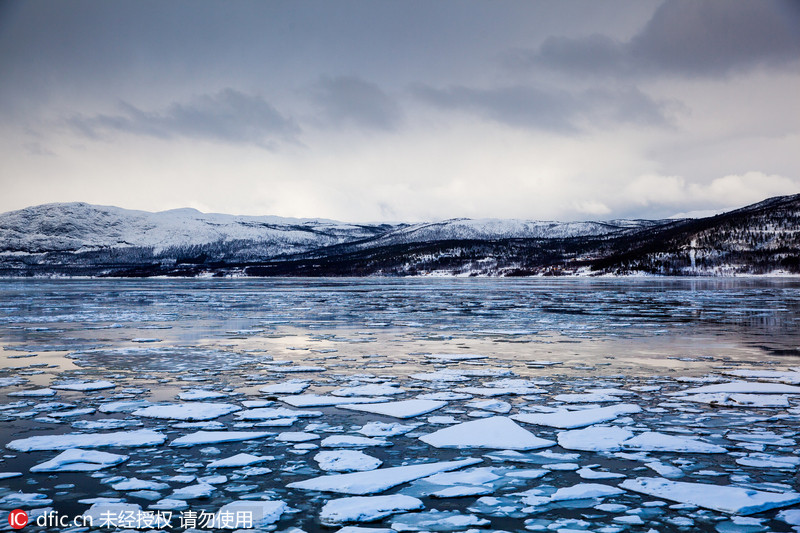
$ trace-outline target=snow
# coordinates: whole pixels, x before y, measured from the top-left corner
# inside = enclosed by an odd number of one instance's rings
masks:
[[[507,417],[495,416],[478,420],[460,423],[420,437],[422,441],[437,448],[485,448],[519,450],[528,450],[553,446],[555,442],[537,437],[530,432],[519,426]]]
[[[269,456],[263,457],[245,453],[240,453],[230,457],[213,461],[207,465],[207,468],[235,468],[248,466],[273,459],[273,457]]]
[[[360,405],[342,405],[341,408],[346,409],[377,414],[403,419],[410,418],[431,412],[447,405],[446,401],[425,400],[413,399],[411,400],[406,400],[390,402],[380,404]]]
[[[656,497],[736,515],[749,515],[770,509],[789,506],[800,502],[800,493],[792,492],[769,492],[739,487],[673,481],[662,478],[637,478],[623,481],[620,486],[625,489],[650,495]]]
[[[121,463],[127,460],[129,456],[91,450],[72,448],[64,451],[52,459],[29,468],[31,472],[84,472],[95,471],[110,467]]]
[[[382,492],[398,485],[441,472],[449,471],[480,463],[482,459],[470,458],[460,460],[419,464],[378,469],[372,471],[330,475],[313,478],[288,484],[289,488],[359,495],[373,494]]]
[[[271,432],[257,432],[235,431],[200,431],[177,438],[170,443],[170,446],[179,447],[187,447],[204,444],[210,444],[253,440],[262,438],[275,434]]]
[[[371,522],[401,512],[422,509],[424,505],[420,499],[409,496],[399,495],[388,495],[386,496],[351,497],[329,500],[323,507],[320,514],[320,522],[324,525],[331,526],[351,522]]]
[[[619,404],[611,406],[572,411],[562,410],[552,413],[533,413],[512,415],[512,419],[520,422],[541,425],[563,429],[572,429],[591,425],[612,420],[623,414],[632,414],[640,412],[641,408],[637,405],[631,404]]]
[[[199,403],[179,404],[165,404],[155,405],[134,411],[132,414],[136,416],[152,418],[191,421],[203,421],[212,419],[241,410],[241,407],[233,404],[205,402],[197,402]]]
[[[105,433],[96,433],[53,435],[34,436],[9,442],[6,447],[12,450],[24,452],[52,450],[64,450],[72,448],[121,447],[139,447],[159,445],[166,441],[167,437],[160,433],[151,430],[143,429],[139,430]]]
[[[359,451],[351,450],[339,450],[335,451],[321,451],[314,456],[314,460],[319,464],[320,469],[327,471],[340,472],[363,471],[373,470],[379,467],[383,461]]]

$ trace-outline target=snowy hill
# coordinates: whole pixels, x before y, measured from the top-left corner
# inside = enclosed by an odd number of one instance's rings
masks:
[[[666,220],[617,220],[598,222],[563,222],[495,219],[459,219],[417,224],[352,224],[328,220],[206,214],[190,208],[155,213],[79,203],[48,204],[0,214],[0,276],[50,275],[137,276],[168,275],[191,276],[202,275],[297,275],[320,276],[367,275],[548,275],[577,273],[646,273],[690,275],[800,271],[800,195],[774,198],[726,213],[702,219]]]

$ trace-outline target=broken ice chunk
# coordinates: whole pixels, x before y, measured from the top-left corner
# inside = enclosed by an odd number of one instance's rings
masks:
[[[321,510],[320,519],[323,525],[331,526],[351,522],[368,522],[375,521],[390,515],[406,511],[424,508],[422,501],[415,497],[400,495],[386,495],[388,496],[351,497],[336,499],[328,501]]]
[[[402,435],[415,429],[422,424],[416,423],[409,424],[391,423],[384,423],[375,421],[366,424],[357,432],[369,437],[388,437]]]
[[[158,445],[166,441],[166,435],[150,430],[136,430],[108,433],[49,435],[37,436],[20,439],[9,442],[6,447],[13,450],[24,452],[54,450],[63,450],[71,448],[124,447],[140,447]]]
[[[259,389],[260,392],[267,394],[300,394],[311,384],[307,381],[299,380],[289,380],[289,381],[266,386]]]
[[[199,431],[194,433],[177,438],[170,443],[170,446],[181,447],[188,447],[198,445],[252,440],[266,437],[275,434],[271,432],[255,432],[233,431]]]
[[[314,456],[314,460],[318,462],[321,469],[325,471],[341,472],[364,471],[368,471],[376,469],[382,464],[381,460],[366,454],[360,451],[350,450],[338,450],[336,451],[323,451],[318,453]]]
[[[51,389],[77,391],[92,391],[109,389],[117,387],[114,383],[102,380],[96,381],[74,381],[58,383],[51,386]]]
[[[637,492],[686,504],[690,504],[730,514],[748,515],[775,508],[788,506],[800,502],[800,493],[792,492],[769,492],[739,487],[672,481],[662,478],[637,478],[623,481],[620,487]]]
[[[507,417],[494,416],[489,418],[460,423],[420,437],[419,439],[437,448],[484,448],[518,450],[528,450],[553,446],[555,442],[540,438],[519,426]]]
[[[287,485],[289,488],[360,495],[379,493],[398,485],[441,472],[454,470],[478,463],[483,460],[475,458],[466,458],[461,460],[421,464],[386,468],[365,472],[359,472],[343,474],[328,475],[291,483]]]
[[[344,397],[328,395],[306,394],[302,395],[281,396],[280,400],[294,407],[311,407],[334,406],[340,406],[352,404],[369,404],[385,402],[390,398],[382,397]]]
[[[579,484],[558,489],[555,493],[550,496],[550,501],[574,500],[578,499],[601,498],[623,494],[625,491],[613,486],[603,484],[591,483],[579,483]]]
[[[403,419],[410,418],[431,412],[447,405],[446,401],[425,400],[413,399],[376,404],[358,405],[341,405],[340,408],[383,415]]]
[[[605,407],[571,411],[564,410],[552,413],[538,414],[520,414],[514,415],[510,418],[520,422],[542,425],[564,429],[572,429],[591,425],[607,421],[612,420],[623,414],[639,413],[641,409],[638,405],[630,404],[619,404]]]
[[[432,510],[428,512],[404,514],[394,517],[391,524],[392,530],[400,532],[408,532],[423,531],[427,532],[444,531],[455,531],[464,529],[473,526],[477,526],[482,527],[490,524],[489,520],[478,517],[472,514],[462,514],[456,511],[444,511]]]
[[[230,457],[213,461],[207,465],[207,468],[232,468],[248,466],[273,459],[272,455],[263,457],[244,453],[241,453]]]
[[[204,402],[184,404],[167,404],[155,405],[134,411],[132,415],[150,418],[179,420],[190,421],[202,421],[209,420],[237,411],[241,410],[241,407],[233,404]]]
[[[284,513],[291,511],[286,503],[282,501],[237,500],[223,505],[215,515],[212,527],[219,529],[253,529],[260,530],[277,522]]]
[[[324,438],[321,442],[320,445],[327,448],[361,448],[375,446],[390,446],[393,444],[385,439],[377,438],[372,438],[344,435],[335,435]]]
[[[625,441],[623,444],[624,448],[643,451],[666,451],[690,453],[725,453],[727,450],[723,447],[687,437],[682,437],[654,432],[645,432]]]
[[[84,472],[95,471],[110,467],[121,463],[127,460],[129,456],[91,450],[86,450],[74,448],[64,451],[52,459],[29,468],[31,472]]]

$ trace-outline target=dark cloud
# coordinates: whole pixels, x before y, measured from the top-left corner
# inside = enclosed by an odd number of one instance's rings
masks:
[[[556,70],[613,76],[635,74],[676,74],[688,76],[718,76],[759,66],[775,66],[798,60],[800,56],[800,4],[794,0],[668,0],[659,7],[642,31],[626,42],[600,35],[572,38],[557,36],[549,37],[535,51],[518,51],[512,56],[513,62],[545,66]]]
[[[144,111],[126,103],[121,104],[121,113],[116,115],[99,114],[92,116],[75,115],[67,120],[74,131],[91,138],[101,138],[111,133],[123,133],[161,138],[188,138],[235,143],[250,144],[273,149],[279,141],[292,142],[300,131],[299,126],[291,119],[284,116],[261,97],[242,93],[232,89],[227,89],[215,94],[199,96],[189,103],[173,103],[163,111]]]
[[[326,77],[320,79],[311,92],[312,97],[320,110],[322,121],[327,125],[336,127],[349,126],[377,130],[392,130],[397,128],[402,119],[402,114],[398,104],[375,84],[363,80],[353,76]]]
[[[657,102],[636,88],[610,89],[596,89],[575,93],[564,90],[546,90],[525,86],[517,86],[492,89],[475,89],[459,86],[446,89],[438,89],[426,86],[416,86],[412,92],[422,100],[441,109],[458,110],[472,113],[497,122],[515,127],[564,134],[576,134],[589,127],[627,123],[656,126],[663,126],[669,123],[666,114],[667,103]]]

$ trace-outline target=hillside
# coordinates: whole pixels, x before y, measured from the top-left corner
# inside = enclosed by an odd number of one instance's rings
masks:
[[[488,219],[460,219],[418,224],[352,224],[320,219],[296,219],[205,214],[190,208],[154,213],[78,203],[42,205],[0,215],[0,275],[181,276],[214,275],[260,276],[467,275],[508,276],[586,274],[726,275],[800,272],[800,195],[775,198],[709,218],[676,220],[629,220],[570,222]]]

